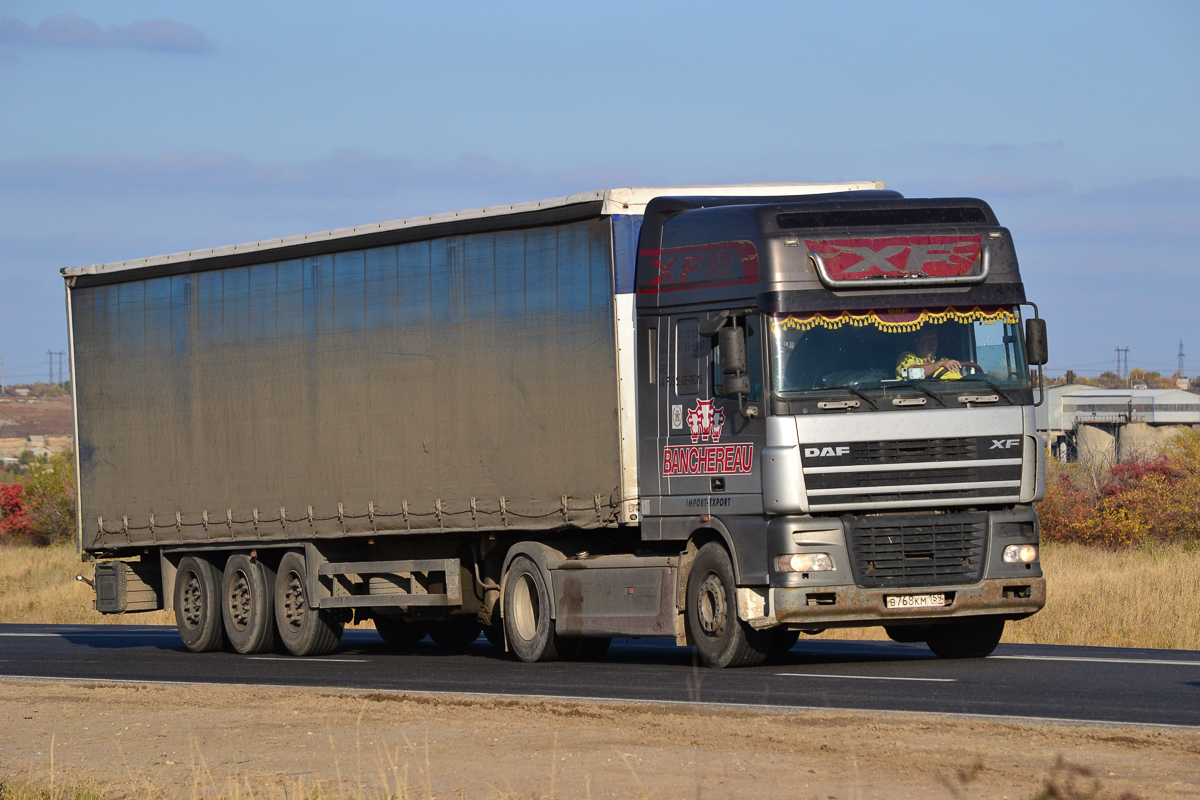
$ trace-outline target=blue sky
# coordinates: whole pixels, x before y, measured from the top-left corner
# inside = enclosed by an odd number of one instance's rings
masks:
[[[1114,347],[1129,346],[1131,365],[1171,373],[1183,338],[1192,375],[1200,366],[1200,4],[1092,2],[607,3],[426,4],[361,1],[339,4],[124,2],[5,2],[0,5],[0,344],[9,382],[45,378],[46,351],[66,348],[60,268],[612,186],[687,183],[880,179],[909,196],[969,194],[987,199],[1014,234],[1028,290],[1050,323],[1052,370],[1095,374],[1115,365]]]

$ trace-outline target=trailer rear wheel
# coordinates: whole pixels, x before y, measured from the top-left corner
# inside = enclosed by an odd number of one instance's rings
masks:
[[[706,665],[717,668],[751,666],[762,663],[769,654],[771,639],[770,632],[753,630],[738,618],[735,577],[729,554],[719,543],[711,542],[701,547],[694,560],[689,574],[686,595],[686,620],[689,636],[698,654]]]
[[[983,618],[983,619],[931,626],[926,642],[929,647],[938,657],[946,659],[982,658],[992,653],[1002,637],[1006,621],[999,618]]]
[[[287,651],[296,656],[316,656],[334,652],[338,647],[344,624],[327,613],[312,607],[309,601],[305,559],[301,553],[288,552],[281,561],[275,582],[274,597],[276,625],[280,639]]]
[[[503,597],[504,625],[510,648],[522,661],[529,662],[558,660],[560,656],[558,646],[560,641],[554,630],[554,623],[550,613],[549,596],[546,581],[537,565],[526,556],[517,556],[512,561],[507,572]]]
[[[179,562],[174,589],[174,605],[177,627],[184,644],[191,652],[208,652],[221,649],[224,643],[224,633],[219,599],[222,580],[221,571],[209,561],[200,557],[186,556]]]
[[[275,574],[269,567],[246,555],[237,554],[230,557],[224,569],[222,583],[222,611],[225,633],[234,651],[243,654],[252,654],[272,651],[275,644],[275,622],[273,610]]]
[[[374,624],[377,631],[387,644],[394,646],[402,646],[414,644],[425,638],[428,632],[427,627],[423,623],[405,621],[401,616],[394,616],[376,615],[374,619]]]
[[[444,620],[429,623],[429,636],[435,643],[445,646],[464,646],[475,642],[482,633],[482,627],[474,616],[464,615],[453,615]]]

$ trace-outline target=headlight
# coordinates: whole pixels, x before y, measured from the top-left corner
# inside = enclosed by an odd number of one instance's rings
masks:
[[[829,571],[835,569],[832,559],[827,553],[805,553],[779,556],[777,560],[777,569],[781,572],[812,572]]]
[[[1010,545],[1005,548],[1003,552],[1003,561],[1006,563],[1029,563],[1038,560],[1038,549],[1036,545],[1028,544],[1021,545]]]

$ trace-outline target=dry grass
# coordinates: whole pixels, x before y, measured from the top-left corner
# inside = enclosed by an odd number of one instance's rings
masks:
[[[14,546],[0,548],[0,621],[9,623],[74,624],[174,624],[174,615],[163,611],[126,615],[99,615],[93,608],[94,593],[90,586],[75,580],[77,573],[92,579],[94,567],[89,563],[82,563],[73,545],[55,545],[43,548]]]
[[[1187,649],[1200,649],[1200,550],[1177,546],[1144,548],[1115,553],[1076,545],[1042,543],[1043,566],[1050,582],[1048,607],[1030,619],[1009,625],[1004,640],[1008,642]],[[163,612],[123,615],[101,615],[92,610],[92,590],[73,578],[78,572],[91,577],[91,564],[82,564],[70,545],[45,548],[5,547],[0,558],[0,621],[9,622],[78,624],[87,623],[174,624],[174,615]],[[886,638],[881,627],[828,631],[821,638],[868,639]]]
[[[1013,643],[1059,644],[1200,650],[1200,550],[1178,546],[1152,546],[1118,552],[1043,541],[1041,550],[1043,569],[1048,581],[1048,605],[1032,618],[1008,624],[1003,641]],[[829,631],[820,638],[865,639],[887,639],[881,627]]]

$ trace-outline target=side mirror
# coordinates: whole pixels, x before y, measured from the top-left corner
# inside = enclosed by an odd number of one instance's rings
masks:
[[[718,332],[719,359],[723,376],[733,376],[747,372],[747,355],[745,333],[743,328],[737,327],[723,327]],[[725,385],[730,386],[729,379],[725,379]]]
[[[1030,318],[1025,320],[1025,345],[1027,361],[1032,366],[1044,366],[1048,360],[1047,334],[1045,320],[1040,318]]]

